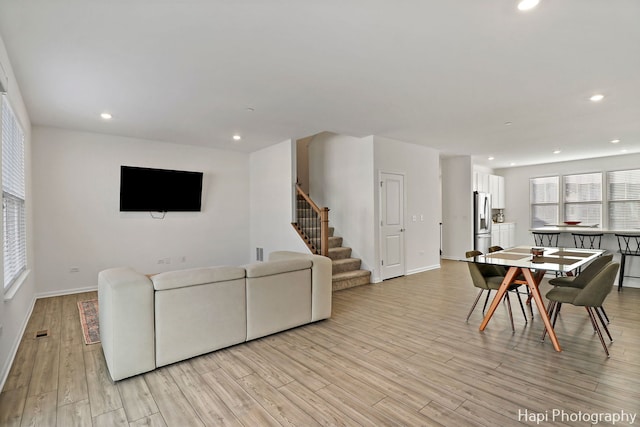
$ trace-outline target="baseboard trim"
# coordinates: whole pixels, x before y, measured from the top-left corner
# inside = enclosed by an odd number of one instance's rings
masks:
[[[91,286],[93,287],[79,288],[71,289],[54,291],[41,293],[37,294],[35,298],[43,298],[59,296],[75,294],[87,292],[97,291],[97,286]]]
[[[437,269],[441,268],[440,264],[438,263],[439,264],[428,266],[427,266],[407,271],[406,275],[410,275],[428,271]]]
[[[2,373],[0,383],[0,391],[3,390],[11,368],[15,360],[19,346],[25,333],[28,323],[33,311],[37,298],[35,295],[32,299],[30,309],[28,310],[19,334],[18,334],[10,352],[10,356],[7,360],[1,371]]]

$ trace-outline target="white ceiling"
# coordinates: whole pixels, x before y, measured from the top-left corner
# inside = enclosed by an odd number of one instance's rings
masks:
[[[33,124],[246,151],[252,151],[291,138],[299,138],[326,131],[356,136],[377,135],[436,148],[446,154],[471,154],[480,163],[494,168],[583,158],[640,152],[640,0],[543,0],[535,10],[525,13],[516,10],[516,0],[115,0],[0,0],[0,34],[4,41]],[[599,104],[587,99],[596,92],[606,96]],[[109,123],[98,117],[103,110],[114,114]],[[244,138],[238,143],[231,138],[236,132]]]

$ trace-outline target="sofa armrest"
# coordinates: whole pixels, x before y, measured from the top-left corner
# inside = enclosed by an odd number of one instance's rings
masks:
[[[115,381],[155,369],[154,304],[154,291],[152,283],[148,277],[129,268],[114,268],[99,272],[98,278],[98,292],[100,337],[105,358],[111,377]]]
[[[332,303],[332,263],[330,259],[321,255],[308,254],[290,251],[274,251],[269,254],[269,261],[283,260],[287,259],[298,258],[308,259],[312,261],[312,271],[311,275],[312,287],[312,312],[311,321],[315,321],[325,319],[331,317]]]

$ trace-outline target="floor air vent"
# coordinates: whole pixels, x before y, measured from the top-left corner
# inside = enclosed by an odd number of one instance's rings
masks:
[[[37,331],[35,336],[36,338],[40,338],[49,336],[48,330],[39,330],[41,331]]]

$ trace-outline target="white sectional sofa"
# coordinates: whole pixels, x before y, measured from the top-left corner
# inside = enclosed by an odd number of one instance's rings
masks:
[[[140,374],[168,364],[298,326],[330,317],[332,291],[331,274],[331,262],[327,257],[293,252],[281,251],[270,253],[269,261],[237,267],[224,266],[173,271],[148,277],[129,268],[113,268],[100,272],[98,293],[100,333],[103,351],[110,374],[114,381]]]

